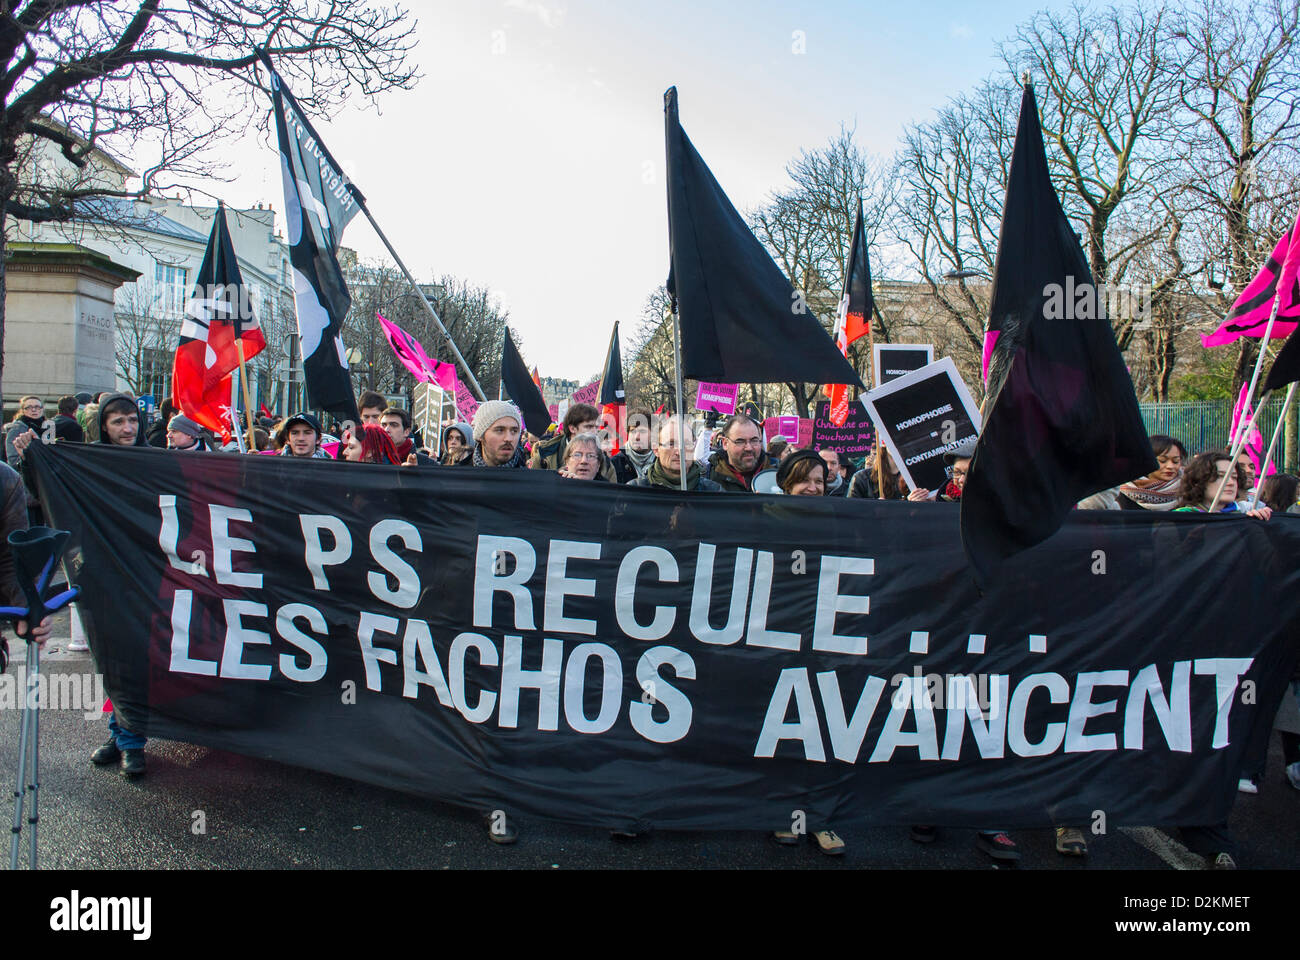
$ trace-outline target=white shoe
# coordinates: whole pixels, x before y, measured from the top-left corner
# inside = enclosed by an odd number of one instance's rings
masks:
[[[1294,789],[1300,790],[1300,760],[1287,766],[1285,771],[1288,780]]]
[[[66,645],[66,650],[72,652],[84,652],[89,650],[88,644],[84,641],[72,640]]]
[[[1259,793],[1258,786],[1252,780],[1245,778],[1240,778],[1238,785],[1238,791],[1241,793],[1254,795]]]

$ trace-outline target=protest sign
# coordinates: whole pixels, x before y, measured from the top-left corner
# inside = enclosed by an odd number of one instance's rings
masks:
[[[934,350],[932,345],[875,343],[873,357],[875,375],[874,386],[879,387],[932,363]]]
[[[599,396],[600,381],[596,380],[579,389],[573,393],[570,399],[571,404],[581,404],[597,405],[597,401]]]
[[[798,418],[798,423],[796,445],[802,449],[807,449],[811,446],[814,434],[815,422],[813,418]]]
[[[979,411],[950,357],[939,361],[894,380],[869,392],[865,400],[865,405],[903,478],[910,488],[942,492],[950,475],[942,454],[976,440],[981,426]]]
[[[835,450],[843,456],[856,460],[863,459],[874,444],[875,431],[873,423],[862,402],[849,403],[847,418],[843,426],[836,426],[830,418],[830,401],[817,402],[813,420],[814,426],[811,447],[818,450]]]
[[[775,439],[779,437],[792,444],[797,444],[799,436],[799,417],[782,416],[780,417],[769,417],[763,422],[763,426],[766,442],[770,443]]]
[[[1226,819],[1251,738],[1269,730],[1300,649],[1300,523],[1282,517],[1266,523],[1192,514],[1074,512],[1057,536],[1011,559],[984,594],[976,589],[958,542],[958,506],[825,498],[693,494],[564,479],[549,471],[419,469],[92,445],[36,444],[28,450],[52,524],[72,531],[67,560],[92,651],[119,719],[132,732],[282,761],[464,806],[610,828],[770,830],[797,811],[836,828],[925,822],[979,828],[1085,823],[1100,809],[1111,824],[1214,824]],[[1091,567],[1097,549],[1107,554],[1106,576]]]
[[[707,383],[701,382],[699,386],[695,405],[696,409],[702,412],[714,411],[729,416],[735,413],[739,389],[737,384],[727,384]]]

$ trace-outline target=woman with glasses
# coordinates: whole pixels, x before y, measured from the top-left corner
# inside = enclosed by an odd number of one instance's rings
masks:
[[[560,476],[573,479],[594,480],[605,480],[601,473],[602,460],[605,456],[601,448],[599,437],[593,433],[579,433],[571,438],[566,448],[563,463],[558,472]]]

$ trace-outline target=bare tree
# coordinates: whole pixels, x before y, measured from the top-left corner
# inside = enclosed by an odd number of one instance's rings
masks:
[[[768,202],[750,215],[751,227],[797,290],[802,291],[804,303],[832,336],[849,257],[859,200],[863,204],[864,228],[874,272],[883,269],[882,249],[876,242],[894,206],[894,185],[887,162],[865,154],[855,142],[853,130],[842,127],[839,134],[818,150],[805,150],[786,167],[792,186],[774,193]],[[798,416],[809,416],[811,403],[823,384],[787,383]],[[865,342],[851,346],[849,360],[861,375],[870,361]],[[871,320],[881,341],[890,340],[887,321],[877,308]]]
[[[1282,208],[1292,213],[1296,201],[1295,180],[1278,172],[1296,169],[1300,67],[1295,43],[1300,21],[1300,5],[1293,0],[1269,0],[1249,5],[1202,0],[1178,17],[1171,27],[1171,41],[1181,46],[1186,67],[1175,80],[1178,98],[1185,113],[1186,186],[1214,216],[1203,242],[1221,265],[1219,283],[1212,271],[1206,275],[1208,291],[1222,315],[1266,259],[1278,237],[1292,226]],[[1258,341],[1243,337],[1239,343],[1234,379],[1243,383],[1257,354]]]
[[[0,12],[0,97],[0,214],[38,222],[72,220],[87,200],[106,195],[141,196],[188,176],[211,176],[221,170],[215,154],[225,140],[219,132],[266,122],[267,102],[254,48],[265,49],[310,114],[325,115],[357,91],[368,97],[393,87],[411,87],[417,76],[405,63],[415,29],[403,9],[373,6],[366,0],[182,0],[115,3],[80,0],[31,0],[4,4]],[[116,186],[95,175],[90,159],[96,149],[137,157],[148,164],[135,191]],[[54,148],[78,173],[69,178],[23,178],[22,151],[29,142],[37,149]],[[0,343],[3,338],[3,259],[0,255]]]
[[[119,293],[115,309],[116,336],[115,341],[116,372],[136,395],[156,392],[170,381],[170,370],[177,343],[177,325],[160,291],[149,281],[126,285]],[[165,367],[165,379],[159,379]]]

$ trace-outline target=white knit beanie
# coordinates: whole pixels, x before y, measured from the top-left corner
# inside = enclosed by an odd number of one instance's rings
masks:
[[[487,400],[478,407],[473,419],[472,427],[475,438],[481,438],[492,425],[499,420],[505,418],[513,419],[522,426],[522,420],[515,406],[509,402],[497,400]]]

